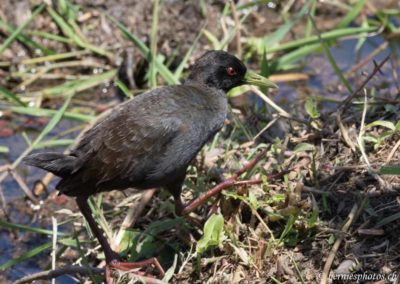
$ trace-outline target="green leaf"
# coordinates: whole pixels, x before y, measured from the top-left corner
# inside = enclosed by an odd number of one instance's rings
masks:
[[[371,135],[365,135],[364,137],[363,135],[363,140],[369,142],[373,143],[377,143],[378,141],[378,140],[375,136]]]
[[[394,131],[396,128],[396,127],[393,122],[388,121],[378,120],[371,123],[366,126],[367,129],[377,126],[381,126],[389,129]]]
[[[400,130],[400,121],[398,121],[395,126],[395,130],[398,131]]]
[[[122,252],[128,249],[133,244],[133,240],[135,240],[140,234],[140,232],[133,230],[126,230],[124,233],[124,234],[119,245],[119,250]]]
[[[183,222],[183,218],[182,217],[178,217],[178,218],[152,222],[152,223],[146,230],[147,233],[151,235],[157,235],[165,231],[171,230]]]
[[[207,249],[213,246],[219,246],[222,242],[224,235],[224,220],[222,215],[218,214],[213,214],[206,222],[204,226],[204,232],[202,237],[197,243],[196,251],[200,254],[204,253]]]
[[[248,199],[252,207],[257,210],[259,206],[258,201],[253,192],[250,191],[249,194]]]
[[[380,174],[391,175],[400,175],[400,165],[396,165],[394,166],[382,166],[380,170]]]
[[[174,256],[174,260],[172,266],[166,271],[164,276],[162,280],[162,281],[166,283],[170,283],[171,280],[175,273],[176,268],[177,264],[178,254],[175,254]]]
[[[300,152],[315,151],[315,146],[311,144],[307,143],[301,143],[297,145],[296,146],[294,150],[296,153]]]
[[[9,152],[9,148],[5,146],[0,146],[0,153],[8,153]]]
[[[305,109],[306,111],[312,119],[315,119],[320,117],[320,114],[317,108],[317,103],[314,97],[310,96],[308,96],[305,103]]]
[[[252,87],[249,85],[244,85],[236,87],[235,87],[230,90],[229,90],[227,94],[228,98],[231,98],[244,94],[244,93],[252,90]]]

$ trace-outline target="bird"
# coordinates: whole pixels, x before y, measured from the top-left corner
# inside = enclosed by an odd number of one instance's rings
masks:
[[[121,261],[119,255],[112,250],[106,238],[96,222],[88,204],[88,198],[96,193],[131,188],[142,190],[153,188],[164,188],[174,197],[176,215],[184,215],[186,206],[181,199],[181,191],[188,166],[205,144],[223,127],[228,111],[227,92],[232,88],[246,84],[250,84],[270,88],[277,88],[277,85],[270,80],[250,70],[235,56],[225,51],[210,50],[204,54],[190,67],[187,79],[181,85],[164,86],[147,91],[117,106],[106,115],[102,117],[89,129],[82,136],[70,153],[64,154],[55,152],[33,153],[24,159],[25,164],[46,170],[61,178],[56,187],[60,193],[75,198],[77,205],[93,233],[97,238],[105,254],[107,268],[126,270],[154,264],[162,278],[164,270],[155,258],[139,262],[127,263]],[[202,202],[192,203],[191,210]],[[106,282],[109,277],[106,269]]]

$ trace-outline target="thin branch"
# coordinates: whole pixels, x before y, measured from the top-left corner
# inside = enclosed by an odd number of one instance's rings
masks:
[[[385,63],[389,60],[390,56],[389,54],[382,62],[375,66],[373,71],[354,92],[350,95],[337,106],[336,110],[332,111],[333,112],[328,113],[329,115],[337,111],[343,107],[347,106],[350,101],[362,90],[363,90],[367,83],[375,76],[377,72],[379,72]]]
[[[232,187],[236,185],[242,185],[246,184],[248,185],[255,184],[259,184],[261,180],[248,180],[240,182],[237,182],[237,179],[242,175],[252,169],[266,154],[266,150],[263,150],[244,166],[233,174],[230,178],[218,184],[209,190],[198,197],[189,202],[184,208],[181,215],[187,215],[195,209],[206,202],[211,197],[215,196],[223,190]],[[270,180],[282,177],[285,174],[289,171],[283,171],[273,175],[267,176]]]
[[[156,190],[157,189],[150,189],[143,193],[139,201],[134,204],[128,211],[125,218],[115,239],[115,243],[118,247],[127,229],[132,227],[135,223],[137,219],[141,214],[148,203],[150,201]]]
[[[104,269],[92,267],[72,266],[64,266],[64,267],[52,270],[49,270],[40,272],[30,275],[26,276],[15,281],[13,284],[17,284],[30,283],[37,280],[50,280],[57,277],[68,274],[71,275],[79,274],[84,275],[88,275],[92,273],[95,274],[99,274],[104,273]]]
[[[356,204],[355,203],[349,214],[346,222],[343,226],[341,232],[344,234],[339,235],[334,244],[332,247],[331,251],[325,263],[320,282],[320,284],[326,284],[328,283],[329,275],[333,261],[340,246],[343,240],[344,240],[345,234],[349,229],[351,225],[357,217],[358,205]]]

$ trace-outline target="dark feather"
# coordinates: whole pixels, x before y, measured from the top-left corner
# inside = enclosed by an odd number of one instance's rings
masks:
[[[76,157],[63,155],[65,154],[51,152],[41,153],[32,154],[24,158],[23,161],[25,164],[37,167],[51,172],[57,176],[64,178],[68,176],[73,172],[76,161]]]

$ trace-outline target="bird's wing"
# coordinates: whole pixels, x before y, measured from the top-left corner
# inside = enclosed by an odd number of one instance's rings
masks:
[[[152,91],[151,95],[142,95],[143,97],[130,101],[119,106],[90,129],[84,134],[78,146],[70,153],[78,158],[73,180],[88,185],[95,184],[99,191],[107,183],[112,183],[116,188],[139,184],[148,172],[153,172],[157,162],[153,157],[163,157],[165,146],[175,137],[180,130],[185,128],[186,122],[171,114],[177,111],[175,104],[168,104],[168,92],[163,88]],[[166,102],[163,106],[169,113],[159,107],[159,100],[165,91]]]

